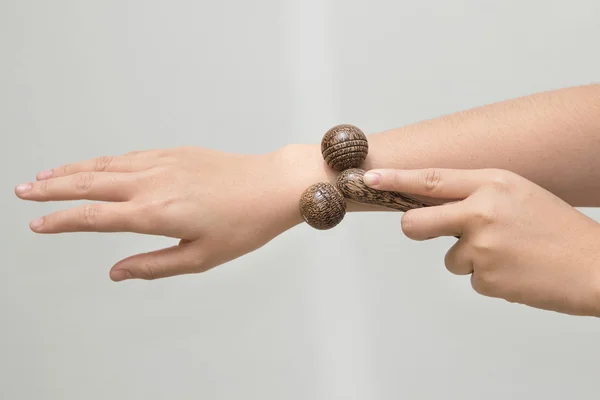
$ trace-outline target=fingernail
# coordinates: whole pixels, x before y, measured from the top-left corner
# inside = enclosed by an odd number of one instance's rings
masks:
[[[125,270],[113,270],[111,271],[110,272],[110,277],[112,280],[117,282],[133,278],[133,277],[129,271]]]
[[[44,223],[44,219],[43,218],[39,218],[32,221],[31,220],[30,227],[35,230],[40,228],[43,224]]]
[[[20,184],[16,186],[15,190],[17,194],[23,194],[31,190],[32,186],[30,183],[26,183],[28,184]]]
[[[50,178],[53,174],[53,171],[51,170],[44,170],[46,171],[42,171],[37,174],[37,178],[38,180],[42,180]]]
[[[379,173],[373,172],[366,172],[363,177],[363,180],[367,186],[374,186],[380,183],[381,179],[381,175]]]

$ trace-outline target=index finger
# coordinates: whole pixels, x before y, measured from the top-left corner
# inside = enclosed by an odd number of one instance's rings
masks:
[[[143,151],[141,152],[135,152],[120,156],[103,156],[62,165],[53,169],[39,172],[36,177],[37,180],[43,180],[60,177],[68,176],[82,172],[120,172],[124,173],[141,171],[152,167],[155,162],[152,157],[157,155],[159,151]]]
[[[468,197],[472,194],[489,180],[489,170],[443,169],[430,168],[409,170],[395,169],[374,169],[366,172],[363,179],[367,186],[380,190],[401,192],[437,198],[452,199],[463,199]]]

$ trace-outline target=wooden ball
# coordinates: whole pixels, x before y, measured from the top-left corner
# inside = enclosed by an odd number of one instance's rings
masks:
[[[342,171],[349,168],[358,168],[367,157],[368,149],[368,142],[364,133],[358,128],[352,125],[344,124],[333,127],[327,131],[322,140],[321,145],[321,149],[323,157],[329,166],[337,171]]]
[[[300,199],[300,210],[304,219],[311,227],[321,230],[331,229],[340,223],[344,218],[346,211],[346,200],[340,191],[333,185],[329,183],[318,183],[311,186],[304,191]]]

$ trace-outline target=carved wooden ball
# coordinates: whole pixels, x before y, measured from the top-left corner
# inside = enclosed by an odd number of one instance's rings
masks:
[[[331,229],[340,223],[343,219],[346,213],[346,201],[342,193],[333,185],[329,183],[318,183],[311,186],[304,191],[300,200],[300,210],[304,219],[311,227],[321,230]]]
[[[352,125],[342,124],[334,127],[327,131],[322,140],[321,145],[321,149],[323,157],[329,166],[337,171],[342,171],[346,169],[359,167],[366,158],[368,151],[368,142],[364,133],[358,128]]]

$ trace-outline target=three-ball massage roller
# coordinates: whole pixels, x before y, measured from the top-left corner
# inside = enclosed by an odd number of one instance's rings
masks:
[[[340,223],[346,214],[347,200],[365,204],[381,206],[405,212],[411,209],[429,206],[430,204],[417,200],[403,193],[377,190],[369,187],[363,181],[364,170],[360,168],[362,164],[367,158],[369,146],[365,134],[358,128],[352,125],[345,124],[336,126],[327,131],[321,142],[321,151],[324,159],[331,168],[340,173],[334,185],[326,182],[317,183],[304,190],[299,203],[301,213],[305,221],[312,227],[320,230],[331,229]]]

